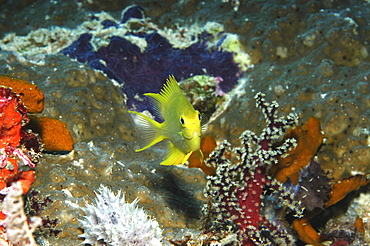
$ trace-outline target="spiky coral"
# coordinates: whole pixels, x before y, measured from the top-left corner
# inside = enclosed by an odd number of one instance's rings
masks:
[[[84,228],[84,233],[80,236],[85,238],[84,243],[94,245],[107,245],[122,246],[126,245],[139,246],[144,246],[148,245],[157,246],[161,245],[162,233],[157,221],[150,219],[146,213],[141,209],[137,207],[138,198],[131,203],[127,203],[120,190],[116,196],[108,187],[101,186],[96,195],[95,204],[87,204],[85,208],[81,208],[86,214],[81,222]]]
[[[231,148],[229,143],[225,142],[214,151],[206,161],[207,165],[217,167],[216,175],[207,177],[209,181],[206,188],[206,194],[211,200],[205,210],[209,220],[209,227],[221,231],[231,225],[237,228],[239,240],[239,245],[251,245],[273,243],[281,243],[292,246],[294,240],[282,223],[272,217],[277,215],[263,207],[267,192],[277,198],[281,204],[286,205],[298,215],[302,213],[299,204],[291,199],[289,190],[267,175],[267,169],[278,162],[278,157],[284,156],[295,144],[295,139],[287,139],[280,145],[276,145],[276,141],[283,136],[286,129],[297,124],[297,116],[292,113],[285,117],[277,118],[275,114],[278,107],[277,102],[267,103],[264,99],[264,94],[258,93],[256,97],[256,106],[262,109],[268,124],[259,137],[252,131],[246,131],[240,136],[242,147],[238,148]],[[238,162],[234,163],[227,152],[237,156]]]

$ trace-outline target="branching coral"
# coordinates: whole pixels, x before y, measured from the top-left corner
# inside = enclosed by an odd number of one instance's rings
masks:
[[[205,194],[210,198],[210,204],[206,207],[205,211],[209,220],[208,227],[223,233],[229,225],[236,226],[239,239],[239,245],[251,245],[273,243],[281,243],[292,246],[295,242],[281,221],[273,218],[277,215],[264,209],[263,204],[267,194],[276,196],[280,203],[288,207],[298,216],[303,213],[299,204],[291,199],[290,191],[277,181],[273,181],[267,174],[267,170],[271,165],[276,165],[278,157],[283,156],[295,145],[295,139],[287,139],[280,145],[276,145],[276,141],[283,136],[285,130],[297,124],[297,116],[292,113],[286,117],[276,118],[276,113],[278,106],[277,102],[269,103],[265,102],[263,93],[257,93],[256,98],[256,104],[264,113],[267,125],[259,137],[252,131],[246,131],[240,136],[242,147],[236,148],[231,148],[229,143],[225,141],[222,145],[218,146],[206,161],[207,165],[218,167],[215,176],[209,176]],[[234,163],[232,159],[225,154],[230,151],[237,156],[238,162]]]

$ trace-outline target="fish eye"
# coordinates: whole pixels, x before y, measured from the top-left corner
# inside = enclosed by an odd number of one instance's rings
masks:
[[[181,116],[180,118],[180,122],[183,126],[185,123],[184,118]]]

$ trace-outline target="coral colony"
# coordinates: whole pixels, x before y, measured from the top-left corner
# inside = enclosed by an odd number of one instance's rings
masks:
[[[131,203],[126,202],[120,190],[116,196],[108,187],[101,186],[96,194],[95,204],[87,204],[85,208],[82,208],[85,213],[84,219],[81,222],[84,228],[84,234],[79,236],[86,238],[83,243],[94,245],[111,245],[122,246],[126,245],[139,246],[147,246],[145,245],[157,246],[161,246],[162,233],[157,221],[150,219],[143,209],[137,207],[138,198]]]
[[[295,202],[290,195],[291,191],[267,175],[268,168],[277,163],[277,159],[295,146],[295,139],[287,139],[280,145],[276,145],[276,140],[280,139],[287,129],[297,124],[297,117],[293,112],[285,117],[276,118],[276,113],[278,106],[277,102],[265,103],[264,94],[258,93],[255,97],[257,107],[261,109],[268,125],[259,136],[247,129],[240,137],[242,147],[232,149],[226,140],[214,151],[206,161],[206,165],[217,167],[216,175],[207,177],[208,181],[205,192],[207,197],[212,200],[204,209],[208,219],[207,230],[215,230],[225,235],[226,231],[230,231],[230,227],[236,228],[239,245],[265,245],[271,243],[290,245],[294,244],[293,238],[284,226],[282,222],[277,220],[275,213],[264,207],[264,203],[271,202],[271,197],[278,200],[274,202],[290,210],[296,216],[301,216],[303,212],[299,202]],[[233,162],[232,155],[236,156],[237,161]]]
[[[107,45],[102,45],[98,48],[93,39],[96,38],[90,33],[84,33],[73,43],[68,47],[62,50],[61,53],[76,59],[80,62],[87,63],[93,68],[102,71],[110,78],[115,80],[122,85],[122,90],[128,96],[127,104],[129,108],[136,107],[136,111],[142,111],[148,109],[147,102],[141,95],[148,92],[158,93],[163,86],[163,83],[170,73],[180,80],[182,80],[196,75],[201,75],[205,74],[222,78],[222,81],[219,86],[222,91],[227,92],[231,90],[235,85],[237,80],[242,73],[236,62],[234,62],[233,53],[225,51],[218,47],[211,49],[208,45],[207,40],[212,34],[204,33],[192,38],[199,40],[185,49],[174,48],[168,40],[153,29],[137,31],[131,30],[124,35],[120,35],[111,36]],[[117,33],[125,33],[127,28],[126,23],[133,20],[142,24],[145,23],[145,19],[143,10],[140,6],[134,5],[127,8],[123,13],[122,21],[118,24],[110,20],[106,20],[101,23],[106,28],[116,28]],[[142,48],[137,45],[138,41],[145,43],[145,48]],[[135,44],[129,40],[136,40]]]

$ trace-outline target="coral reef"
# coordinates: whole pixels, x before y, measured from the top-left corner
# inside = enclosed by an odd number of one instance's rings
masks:
[[[242,147],[238,148],[233,148],[231,151],[238,156],[238,162],[234,163],[230,160],[224,157],[225,153],[230,151],[230,144],[226,141],[212,153],[206,161],[206,165],[217,167],[216,175],[212,176],[207,176],[208,181],[206,189],[206,195],[210,198],[211,202],[205,209],[207,217],[210,221],[207,229],[220,230],[225,230],[229,224],[238,226],[238,241],[237,245],[256,245],[274,243],[283,243],[287,245],[294,245],[294,240],[282,222],[276,220],[276,214],[267,214],[268,211],[263,209],[266,191],[270,190],[274,193],[278,193],[277,197],[280,202],[291,209],[297,216],[301,215],[303,209],[299,203],[295,202],[290,194],[290,190],[284,188],[281,183],[271,180],[267,174],[267,169],[271,166],[276,164],[278,157],[286,155],[289,149],[295,145],[295,139],[290,138],[286,140],[280,145],[276,146],[275,141],[282,137],[287,129],[297,124],[297,119],[296,115],[292,113],[285,117],[277,118],[276,113],[278,106],[276,102],[270,103],[265,102],[264,95],[260,93],[256,95],[256,106],[260,108],[265,115],[266,123],[266,127],[259,136],[252,132],[247,130],[240,137]]]
[[[364,232],[365,241],[370,243],[370,209],[369,205],[370,199],[370,193],[368,192],[366,193],[360,194],[357,198],[352,201],[348,213],[352,217],[362,218],[363,222]]]
[[[95,204],[88,204],[82,208],[85,214],[84,218],[81,222],[85,232],[80,236],[85,238],[84,243],[94,245],[109,245],[126,246],[124,245],[141,246],[149,245],[156,246],[161,246],[162,232],[159,227],[158,222],[148,217],[148,216],[143,209],[137,207],[138,198],[131,203],[128,203],[125,199],[124,195],[119,190],[117,194],[115,194],[107,187],[101,186],[96,195]]]
[[[292,223],[293,227],[296,231],[300,239],[306,243],[319,246],[323,245],[322,242],[327,238],[319,234],[312,226],[309,219],[315,216],[319,216],[324,213],[322,209],[327,209],[331,206],[333,206],[346,197],[350,192],[358,190],[362,186],[364,186],[370,183],[370,179],[369,175],[358,175],[340,180],[330,181],[330,187],[328,187],[329,179],[324,176],[324,178],[320,176],[321,171],[314,173],[315,177],[310,177],[310,186],[303,186],[305,177],[303,177],[301,184],[306,196],[309,195],[310,190],[315,186],[319,190],[309,197],[313,200],[302,204],[308,205],[308,212],[307,209],[303,218],[294,219]],[[364,243],[363,239],[363,235],[356,235],[364,233],[363,227],[361,230],[355,230],[350,233],[354,237],[358,237],[357,241]],[[328,231],[329,238],[332,237],[336,241],[335,235],[337,231],[332,234]],[[306,198],[303,196],[298,194],[297,198]],[[362,223],[362,218],[357,219]],[[311,207],[313,203],[317,207]],[[313,209],[318,208],[320,209]]]
[[[128,22],[121,23],[120,11],[134,1],[21,1],[4,1],[0,18],[0,73],[32,82],[44,92],[46,109],[37,116],[57,118],[66,123],[76,143],[74,151],[67,155],[46,154],[36,169],[37,177],[33,187],[40,192],[41,199],[48,197],[54,201],[40,216],[60,219],[55,229],[63,231],[56,237],[43,235],[38,237],[39,242],[46,245],[77,245],[83,241],[78,239],[80,213],[76,212],[83,204],[83,198],[95,197],[92,191],[98,189],[101,183],[115,190],[124,189],[128,201],[140,198],[139,205],[156,218],[164,230],[165,244],[167,239],[176,242],[182,237],[191,238],[198,233],[199,217],[192,215],[194,211],[198,212],[204,199],[201,191],[205,183],[204,175],[200,170],[177,167],[164,169],[159,167],[157,157],[162,154],[160,146],[143,154],[134,154],[136,136],[130,117],[126,114],[125,96],[105,75],[92,69],[89,65],[74,61],[56,53],[69,46],[84,33],[92,34],[91,45],[95,48],[107,47],[112,36],[123,37],[140,48],[140,53],[146,53],[145,38],[138,37],[141,30],[147,35],[150,29],[169,42],[176,49],[185,49],[198,42],[205,30],[212,34],[204,39],[211,51],[221,49],[233,52],[233,61],[237,62],[238,53],[247,52],[253,64],[238,81],[236,89],[227,93],[228,102],[216,106],[217,114],[212,115],[207,131],[218,141],[226,139],[234,145],[240,144],[238,138],[246,128],[259,133],[263,127],[261,115],[255,113],[253,96],[259,91],[265,92],[267,101],[277,100],[280,105],[279,111],[288,112],[295,111],[304,123],[312,116],[320,120],[325,139],[317,155],[300,173],[301,179],[296,187],[287,180],[287,184],[293,188],[312,185],[311,178],[318,180],[328,175],[332,183],[354,175],[369,173],[369,85],[370,58],[368,54],[370,39],[370,30],[368,26],[370,14],[369,2],[357,0],[339,1],[317,1],[313,0],[295,1],[227,1],[211,0],[206,2],[184,1],[135,1],[142,6],[147,16],[144,22],[137,19],[143,16],[141,10],[137,7]],[[325,211],[319,217],[328,214],[336,205],[325,207],[327,191],[316,193],[324,183],[316,182],[319,186],[309,186],[309,193],[296,192],[304,207],[316,210],[324,205]],[[353,204],[351,217],[362,217],[366,229],[369,221],[367,199],[362,199]],[[299,225],[307,228],[306,235],[311,231],[316,243],[322,240],[315,225],[310,226],[311,221],[306,214]],[[236,239],[235,227],[229,227],[229,236],[222,243],[226,244]],[[344,197],[349,191],[339,189],[334,197]],[[207,92],[196,88],[196,83],[192,83],[189,92]],[[304,200],[304,196],[313,198],[311,205]],[[354,177],[351,186],[356,187],[359,181]],[[95,13],[102,10],[112,12],[106,13]],[[264,201],[269,206],[274,202]],[[332,226],[325,233],[329,234]]]
[[[299,175],[300,176],[298,184],[299,185],[293,186],[295,191],[295,198],[300,201],[307,211],[313,211],[318,208],[323,209],[325,204],[329,199],[329,195],[331,191],[330,182],[332,181],[323,170],[321,167],[321,164],[314,160],[313,154],[310,161],[309,161],[307,166],[303,168]],[[286,181],[291,185],[290,180]]]
[[[344,246],[348,245],[355,246],[368,245],[364,239],[364,235],[363,226],[361,230],[358,225],[357,226],[359,219],[353,220],[353,218],[342,218],[338,220],[330,220],[327,224],[325,231],[321,232],[322,236],[326,238],[326,240],[331,242],[330,246]]]
[[[1,86],[0,91],[0,152],[1,156],[0,161],[0,194],[5,196],[0,217],[3,221],[1,225],[1,231],[4,241],[4,246],[9,241],[15,245],[19,243],[26,245],[36,245],[32,236],[32,232],[40,224],[35,218],[34,223],[28,224],[27,218],[24,214],[23,207],[23,201],[21,195],[27,193],[35,179],[35,172],[33,169],[38,162],[42,148],[38,136],[31,132],[23,128],[29,121],[26,108],[22,102],[21,98],[9,88]],[[6,228],[6,237],[3,231],[4,227]]]
[[[96,37],[90,33],[84,33],[71,45],[60,52],[63,54],[75,58],[80,62],[89,64],[92,68],[103,71],[108,77],[115,80],[122,85],[122,89],[128,98],[127,103],[130,108],[136,107],[138,111],[143,111],[150,108],[146,100],[141,96],[145,93],[151,92],[158,93],[163,86],[163,81],[171,74],[181,80],[197,75],[207,74],[216,77],[222,78],[218,86],[225,92],[230,91],[236,84],[238,78],[242,75],[242,71],[234,60],[233,53],[211,47],[208,42],[212,35],[205,32],[193,37],[197,42],[185,48],[175,48],[168,39],[153,29],[145,32],[141,30],[137,31],[131,31],[124,35],[113,35],[106,40],[107,44],[96,44]],[[127,28],[124,24],[134,17],[135,22],[146,23],[143,12],[137,19],[137,16],[129,16],[137,12],[130,10],[138,8],[136,5],[126,8],[120,26],[109,20],[109,27],[106,22],[102,22],[105,28],[115,28],[117,33],[125,33]],[[143,47],[139,47],[139,43],[143,43]]]
[[[194,107],[196,109],[202,113],[203,123],[210,119],[219,106],[225,101],[225,92],[222,91],[219,86],[223,79],[220,77],[213,77],[206,75],[196,75],[182,81],[179,85],[183,92],[187,97]]]

